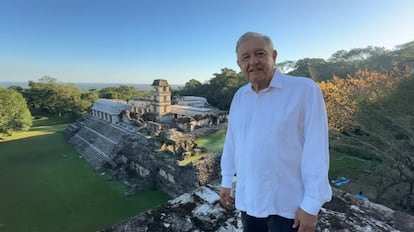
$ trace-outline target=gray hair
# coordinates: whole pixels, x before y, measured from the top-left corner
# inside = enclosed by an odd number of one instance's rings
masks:
[[[240,44],[248,39],[256,37],[257,38],[262,38],[265,42],[266,44],[270,46],[271,50],[274,50],[273,43],[270,37],[267,36],[256,32],[245,32],[238,40],[236,46],[236,52],[237,54]]]

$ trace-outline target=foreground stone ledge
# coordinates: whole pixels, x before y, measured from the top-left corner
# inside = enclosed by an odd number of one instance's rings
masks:
[[[172,200],[165,204],[133,217],[102,231],[105,232],[128,232],[137,231],[160,232],[242,232],[242,226],[240,220],[240,213],[236,210],[228,210],[220,206],[219,199],[219,185],[217,181],[213,183],[199,188],[190,193],[186,193]],[[352,195],[336,189],[334,189],[334,195],[332,201],[324,205],[319,215],[319,223],[316,231],[325,232],[335,231],[342,232],[410,232],[414,231],[414,216],[390,209],[384,206],[367,201],[363,201],[358,199]]]

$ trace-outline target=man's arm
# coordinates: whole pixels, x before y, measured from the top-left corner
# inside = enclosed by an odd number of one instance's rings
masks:
[[[332,192],[328,177],[329,165],[329,141],[327,115],[322,92],[315,82],[315,85],[307,95],[307,101],[305,107],[304,136],[304,141],[302,157],[302,177],[304,188],[304,197],[300,205],[300,208],[307,213],[313,215],[317,215],[320,209],[325,202],[330,201],[332,196]]]
[[[223,206],[228,207],[232,207],[234,203],[234,199],[231,195],[231,191],[234,177],[235,173],[235,149],[232,124],[232,116],[233,118],[232,109],[234,107],[231,107],[229,113],[229,117],[227,130],[224,145],[220,163],[221,167],[221,174],[222,178],[221,183],[220,200]]]

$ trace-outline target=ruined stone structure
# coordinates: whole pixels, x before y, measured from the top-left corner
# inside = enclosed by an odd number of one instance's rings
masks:
[[[171,94],[170,87],[167,81],[166,80],[158,79],[159,80],[154,80],[152,85],[153,89],[152,94],[154,103],[151,105],[152,109],[151,111],[156,113],[157,118],[159,120],[161,120],[163,116],[164,116],[170,112],[171,102]]]
[[[105,232],[203,232],[242,232],[242,225],[240,219],[240,213],[236,210],[228,210],[220,206],[219,201],[219,182],[212,182],[212,183],[180,196],[159,207],[150,210],[128,219],[102,231]],[[358,199],[354,196],[334,188],[332,201],[325,204],[321,210],[319,216],[319,221],[316,231],[319,232],[409,232],[414,231],[414,216],[409,215],[368,201],[363,201]]]
[[[141,115],[149,112],[154,113],[157,121],[165,121],[166,115],[170,113],[171,109],[171,90],[167,80],[158,79],[154,80],[152,84],[153,88],[151,92],[151,98],[149,99],[143,98],[145,99],[132,99],[127,102],[130,106],[130,110]]]
[[[120,119],[119,115],[125,110],[129,109],[131,107],[125,102],[120,100],[106,99],[97,99],[99,100],[95,101],[92,107],[91,111],[92,115],[96,117],[111,123],[115,123],[120,121]]]
[[[219,154],[204,154],[199,159],[184,165],[179,163],[183,159],[196,154],[202,148],[198,148],[190,135],[171,129],[166,129],[162,132],[152,133],[145,128],[140,130],[138,127],[122,123],[110,123],[94,116],[88,115],[67,127],[64,132],[68,142],[99,172],[107,171],[112,173],[113,178],[121,180],[129,186],[128,195],[144,189],[159,189],[167,193],[171,196],[176,196],[194,189],[218,178]],[[147,125],[157,124],[152,122]]]
[[[219,110],[210,106],[205,98],[194,96],[181,96],[174,99],[175,104],[172,104],[171,97],[171,90],[167,80],[158,79],[153,81],[151,94],[151,98],[132,99],[127,102],[116,99],[98,99],[94,104],[91,110],[91,114],[95,117],[99,118],[110,123],[125,122],[123,123],[135,124],[130,120],[135,120],[135,122],[140,119],[148,121],[154,121],[162,123],[175,123],[176,127],[186,131],[194,131],[195,127],[200,127],[217,125],[227,120],[227,112]],[[131,114],[135,114],[134,119],[131,118]]]
[[[116,125],[93,116],[88,115],[68,126],[64,131],[64,133],[67,139],[68,143],[72,144],[75,149],[94,167],[94,169],[99,171],[104,170],[104,166],[107,162],[113,164],[112,160],[114,157],[113,151],[118,144],[131,134],[131,132],[115,126]]]
[[[98,171],[111,169],[113,178],[121,179],[130,186],[128,194],[148,188],[162,190],[172,196],[176,196],[207,183],[211,180],[218,177],[217,163],[219,159],[218,155],[202,153],[203,149],[194,144],[193,138],[177,130],[188,131],[194,131],[198,127],[207,127],[211,128],[218,125],[226,120],[226,112],[209,107],[206,98],[188,96],[179,98],[182,105],[171,105],[171,90],[167,80],[157,79],[152,84],[153,88],[151,99],[132,100],[127,103],[119,100],[103,99],[98,99],[94,104],[90,115],[85,115],[82,120],[77,121],[66,128],[65,135],[69,143]],[[187,165],[180,161],[195,155],[199,157]],[[131,111],[143,117],[131,118]],[[142,116],[149,112],[151,117],[146,119]]]
[[[195,96],[180,96],[175,98],[174,101],[171,100],[171,90],[167,81],[162,79],[153,80],[153,87],[151,99],[134,99],[127,101],[130,106],[130,111],[142,115],[146,113],[153,113],[155,117],[154,120],[159,122],[166,123],[173,121],[176,125],[176,127],[188,132],[189,131],[194,131],[196,127],[200,127],[216,125],[226,121],[227,113],[223,111],[214,108],[209,105],[206,98]]]
[[[174,101],[175,101],[177,105],[188,106],[202,108],[204,108],[209,105],[206,98],[197,96],[177,96],[179,97],[175,97]]]
[[[131,99],[133,100],[129,100],[128,103],[132,112],[135,112],[141,115],[146,114],[144,113],[150,112],[151,106],[151,101],[148,99]]]

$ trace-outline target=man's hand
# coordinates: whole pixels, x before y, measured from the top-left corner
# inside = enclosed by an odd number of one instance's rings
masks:
[[[228,209],[233,208],[234,204],[234,199],[231,195],[231,188],[221,188],[220,193],[220,199],[221,205]]]
[[[315,231],[317,223],[318,217],[317,215],[313,215],[306,212],[300,208],[297,209],[296,214],[294,221],[293,228],[298,228],[298,232],[311,232]]]

